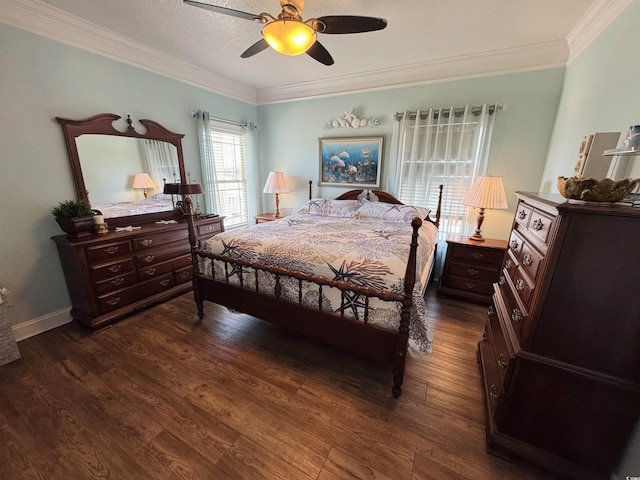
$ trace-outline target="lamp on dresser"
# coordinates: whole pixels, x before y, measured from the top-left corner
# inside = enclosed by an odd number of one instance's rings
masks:
[[[264,187],[263,193],[268,193],[275,194],[276,211],[273,218],[280,218],[279,203],[279,194],[286,193],[290,193],[285,182],[284,176],[282,172],[270,172]]]
[[[196,183],[190,184],[184,184],[180,183],[182,184],[178,184],[177,193],[183,196],[183,200],[177,204],[185,215],[192,215],[192,200],[190,195],[196,195],[203,194],[203,190],[201,185]]]
[[[485,176],[481,176],[476,179],[461,204],[479,209],[476,232],[468,239],[478,242],[485,242],[481,233],[481,229],[484,219],[484,209],[507,209],[508,207],[503,183],[501,177]]]
[[[144,198],[147,199],[148,197],[148,191],[147,189],[151,188],[155,188],[155,184],[151,177],[146,173],[139,173],[135,175],[133,182],[133,189],[143,189]]]

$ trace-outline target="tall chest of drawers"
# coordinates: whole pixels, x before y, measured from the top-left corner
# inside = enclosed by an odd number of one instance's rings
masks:
[[[95,235],[74,240],[63,236],[54,237],[60,257],[72,304],[71,316],[94,330],[98,330],[135,311],[191,290],[192,267],[186,222],[181,221],[175,224],[142,224],[140,229],[121,232],[111,231],[104,235]],[[197,240],[202,241],[224,230],[223,217],[196,220]]]
[[[569,478],[609,478],[621,455],[640,414],[640,246],[640,209],[622,206],[571,204],[558,195],[517,193],[519,201],[499,280],[496,284],[483,338],[478,345],[487,412],[487,444],[490,452],[520,456]]]

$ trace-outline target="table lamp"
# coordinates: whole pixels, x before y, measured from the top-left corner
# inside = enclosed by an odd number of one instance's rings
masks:
[[[487,177],[478,177],[474,182],[471,188],[461,204],[479,209],[476,232],[468,239],[478,242],[484,242],[481,232],[481,227],[484,220],[484,209],[504,209],[508,208],[504,187],[501,177],[485,176]]]
[[[133,182],[133,188],[136,189],[142,188],[143,190],[144,198],[147,199],[148,195],[147,188],[155,188],[155,183],[147,173],[139,173],[135,175]]]
[[[178,186],[178,194],[184,196],[181,205],[185,208],[181,208],[181,209],[185,215],[192,215],[192,200],[190,195],[196,195],[203,194],[203,189],[201,185],[196,183],[190,184],[184,184],[180,183]]]
[[[279,205],[279,199],[278,195],[282,193],[290,193],[285,182],[283,172],[270,172],[268,177],[264,188],[263,193],[271,193],[275,194],[276,210],[273,218],[280,218]]]

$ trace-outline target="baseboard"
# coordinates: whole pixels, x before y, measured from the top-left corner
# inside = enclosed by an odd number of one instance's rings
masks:
[[[16,341],[20,341],[58,327],[72,321],[69,309],[66,309],[53,312],[41,317],[23,322],[12,326],[13,335]]]

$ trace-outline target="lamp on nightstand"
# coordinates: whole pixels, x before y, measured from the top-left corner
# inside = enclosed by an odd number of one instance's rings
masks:
[[[283,172],[270,172],[268,177],[264,188],[263,193],[271,193],[275,194],[276,207],[276,211],[273,218],[280,218],[279,205],[279,199],[278,195],[284,193],[290,193],[285,182]]]
[[[481,232],[481,227],[484,220],[484,209],[504,209],[508,208],[504,187],[501,177],[485,176],[487,177],[478,177],[474,182],[471,188],[461,204],[479,209],[476,232],[468,239],[478,242],[484,242]]]

